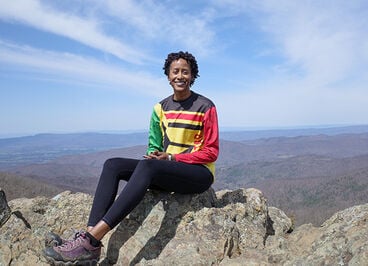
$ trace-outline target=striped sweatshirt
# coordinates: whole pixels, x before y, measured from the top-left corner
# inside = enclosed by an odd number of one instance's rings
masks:
[[[205,97],[192,91],[191,96],[187,99],[183,101],[175,101],[172,95],[164,99],[155,105],[151,117],[149,135],[149,142],[147,155],[155,150],[175,154],[175,161],[193,164],[202,164],[208,167],[214,176],[215,174],[215,162],[219,153],[219,139],[218,124],[216,108],[213,102]]]

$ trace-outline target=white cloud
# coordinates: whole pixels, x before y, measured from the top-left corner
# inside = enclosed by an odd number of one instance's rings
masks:
[[[0,19],[8,21],[15,21],[45,31],[66,37],[94,48],[114,55],[123,60],[134,63],[140,64],[145,61],[158,61],[142,50],[149,51],[152,45],[163,43],[170,46],[188,50],[199,56],[211,55],[216,49],[216,37],[215,30],[211,28],[211,22],[216,14],[204,6],[195,12],[183,12],[177,5],[173,6],[169,3],[153,1],[146,1],[140,2],[128,0],[112,1],[92,1],[88,3],[88,7],[83,9],[83,14],[78,13],[78,8],[61,8],[52,2],[44,3],[39,0],[16,0],[12,1],[0,2]],[[112,17],[115,21],[111,24]],[[114,32],[114,37],[110,34]],[[111,25],[113,30],[109,28]]]
[[[211,53],[214,48],[215,31],[210,27],[210,23],[213,18],[211,13],[205,8],[199,10],[196,14],[194,9],[192,12],[184,12],[179,8],[171,3],[166,3],[159,1],[143,1],[123,0],[119,1],[111,0],[106,2],[106,12],[122,23],[129,25],[137,31],[145,38],[154,42],[157,41],[185,48],[198,55],[206,56]]]
[[[211,95],[218,107],[222,126],[289,126],[306,124],[368,123],[368,100],[366,88],[368,81],[368,37],[366,33],[368,26],[368,8],[365,0],[347,1],[343,0],[329,1],[307,0],[298,1],[288,0],[273,1],[245,0],[214,0],[204,4],[199,1],[174,2],[170,0],[161,1],[105,0],[78,1],[70,8],[64,1],[56,2],[15,0],[0,2],[0,20],[13,21],[66,37],[127,61],[138,64],[146,60],[157,63],[143,49],[158,57],[162,57],[162,51],[172,47],[176,49],[187,49],[195,54],[199,62],[201,74],[208,79],[200,79],[201,90]],[[58,53],[7,42],[0,41],[0,61],[11,67],[34,73],[33,77],[50,78],[100,85],[105,88],[120,88],[159,97],[166,93],[167,84],[164,77],[157,78],[145,72],[139,73],[125,69],[119,65],[99,61],[90,57],[69,53]],[[149,70],[152,65],[134,65],[133,68]],[[230,51],[229,47],[238,47]],[[250,48],[251,52],[244,50]]]
[[[110,64],[103,63],[92,58],[84,57],[78,55],[67,53],[58,53],[49,51],[41,50],[26,46],[21,46],[5,42],[0,40],[0,61],[8,66],[9,71],[11,66],[16,66],[18,72],[26,71],[31,74],[37,74],[38,78],[44,78],[48,79],[53,78],[57,79],[61,82],[65,81],[82,83],[109,89],[115,89],[131,91],[145,95],[158,96],[162,96],[164,92],[163,90],[166,86],[165,79],[155,77],[147,73],[141,72],[130,72],[118,66]]]
[[[302,1],[284,0],[278,1],[268,0],[264,1],[252,0],[245,1],[239,0],[220,0],[214,1],[223,13],[246,16],[253,19],[254,25],[264,33],[264,37],[269,43],[266,52],[261,54],[280,56],[285,60],[277,67],[287,70],[291,73],[299,73],[302,77],[320,84],[335,83],[348,77],[362,71],[362,66],[366,66],[368,62],[367,48],[368,44],[368,36],[366,32],[368,25],[368,6],[365,0],[349,1],[340,0],[332,1]]]
[[[301,69],[304,73],[305,77],[321,84],[324,83],[337,82],[351,75],[356,71],[360,71],[362,64],[366,65],[368,62],[367,54],[362,53],[368,42],[368,37],[366,34],[366,29],[368,25],[368,11],[359,11],[363,2],[357,1],[336,1],[332,2],[310,1],[282,1],[281,3],[272,1],[263,1],[256,7],[258,12],[265,14],[256,19],[260,26],[266,33],[270,34],[273,41],[279,46],[279,50],[285,58],[289,68],[292,72],[296,68]]]
[[[100,22],[91,18],[84,18],[72,14],[64,13],[55,9],[46,6],[37,0],[14,0],[10,1],[4,1],[0,2],[0,19],[19,22],[33,27],[69,38],[89,46],[114,55],[123,60],[135,63],[141,63],[143,59],[147,59],[147,55],[115,38],[107,35],[101,30]]]
[[[368,123],[368,93],[366,87],[368,80],[368,35],[366,34],[368,26],[368,10],[366,1],[261,1],[224,0],[216,2],[228,15],[252,17],[253,24],[261,30],[263,38],[268,42],[263,58],[267,62],[267,57],[276,56],[279,60],[272,60],[264,66],[269,72],[260,72],[262,77],[255,75],[258,80],[252,80],[252,84],[246,83],[250,80],[239,76],[236,84],[245,84],[246,91],[237,93],[236,97],[218,91],[214,99],[218,101],[219,113],[225,123],[229,126],[239,125],[244,126],[278,126],[283,125],[288,126],[314,124],[339,124]]]

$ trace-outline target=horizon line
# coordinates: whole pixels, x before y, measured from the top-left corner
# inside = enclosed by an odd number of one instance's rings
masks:
[[[330,129],[338,128],[361,127],[367,127],[368,130],[368,124],[329,124],[325,125],[309,125],[287,126],[272,126],[274,127],[260,126],[256,127],[256,126],[243,127],[227,126],[219,128],[219,133],[224,132],[228,133],[235,132],[241,132],[248,131],[246,132],[269,131],[299,130]],[[147,133],[149,129],[128,129],[126,130],[96,130],[74,131],[53,131],[21,133],[12,133],[0,134],[0,139],[16,138],[25,137],[30,137],[40,135],[56,135],[79,134],[124,134]]]

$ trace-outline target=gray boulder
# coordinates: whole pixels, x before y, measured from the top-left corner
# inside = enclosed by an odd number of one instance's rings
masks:
[[[103,239],[104,248],[99,265],[364,265],[368,260],[368,204],[353,207],[335,214],[320,227],[309,225],[302,225],[294,230],[292,222],[281,210],[267,205],[267,201],[261,191],[251,188],[232,191],[223,191],[215,192],[211,189],[202,194],[194,195],[186,195],[149,191],[139,206]],[[82,193],[73,193],[66,191],[51,199],[43,197],[15,199],[6,204],[10,208],[3,208],[0,217],[7,216],[0,228],[0,265],[48,265],[42,255],[46,231],[53,231],[68,239],[73,236],[74,230],[84,229],[92,202],[92,197]]]

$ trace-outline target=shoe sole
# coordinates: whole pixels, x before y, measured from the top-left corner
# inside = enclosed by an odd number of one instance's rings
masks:
[[[47,261],[50,265],[59,266],[74,266],[78,265],[83,266],[96,266],[100,258],[91,260],[86,260],[80,261],[80,260],[64,262],[66,261],[58,261],[52,258],[48,257],[46,257]]]

